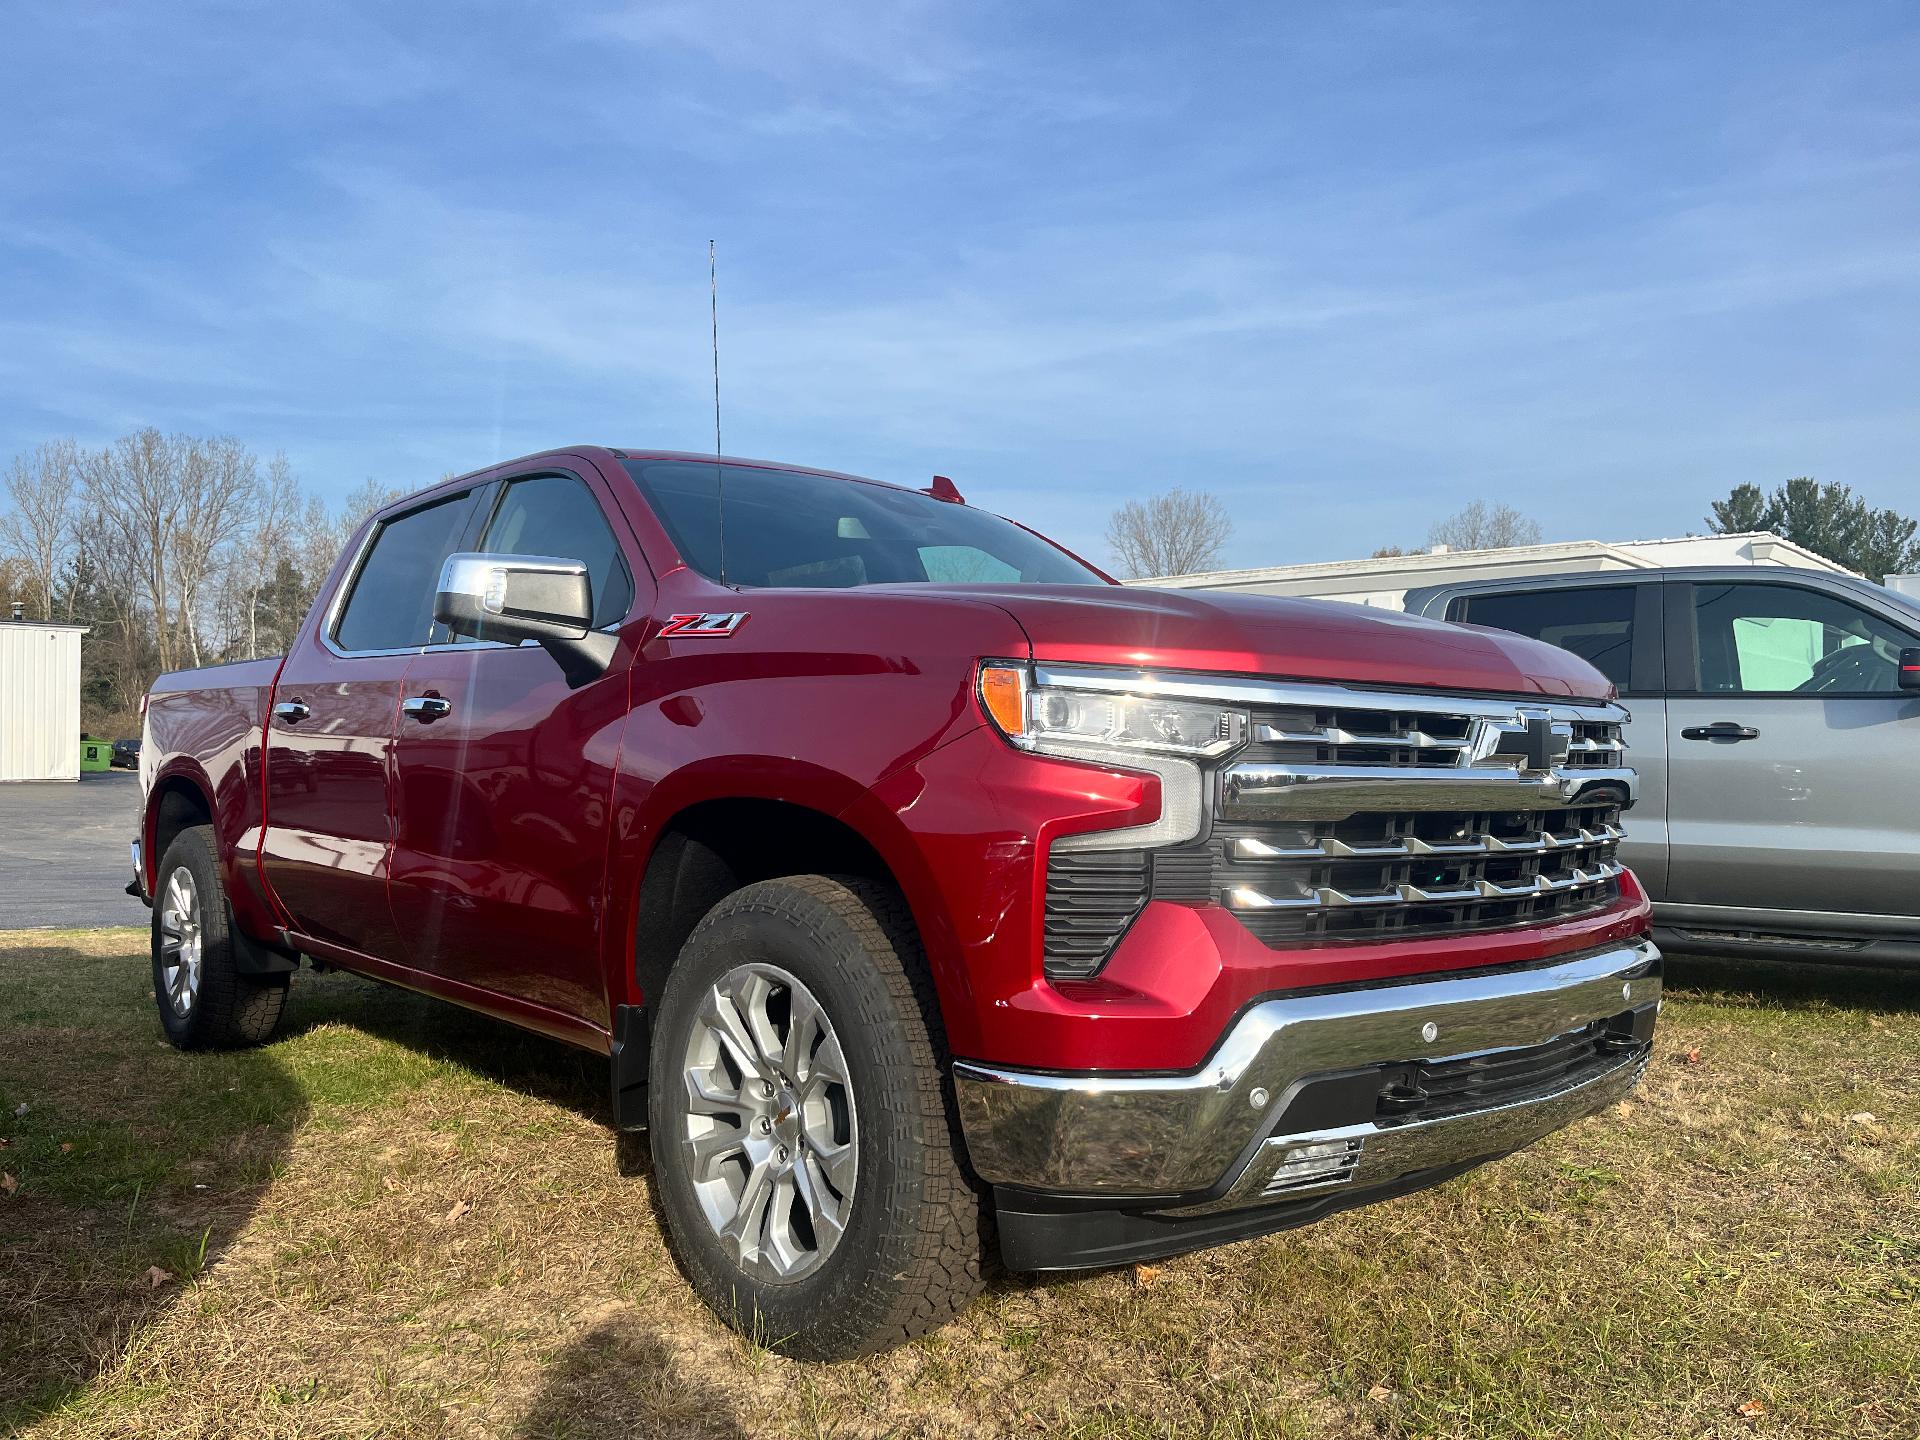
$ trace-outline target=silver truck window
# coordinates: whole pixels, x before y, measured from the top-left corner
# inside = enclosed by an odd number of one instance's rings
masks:
[[[1695,584],[1693,611],[1701,692],[1714,693],[1833,695],[1869,695],[1897,691],[1899,650],[1915,643],[1914,638],[1882,619],[1837,597],[1795,586],[1742,582],[1723,584]]]
[[[1568,650],[1591,663],[1621,690],[1628,688],[1636,597],[1632,584],[1583,588],[1553,588],[1506,594],[1476,594],[1468,597],[1459,620],[1522,634]]]

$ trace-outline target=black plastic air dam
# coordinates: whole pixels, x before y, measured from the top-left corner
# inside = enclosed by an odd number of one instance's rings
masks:
[[[1426,1189],[1511,1152],[1507,1151],[1402,1176],[1386,1184],[1356,1191],[1341,1191],[1307,1200],[1196,1216],[1180,1217],[1116,1209],[1050,1206],[1040,1197],[995,1187],[996,1219],[1002,1263],[1013,1272],[1029,1272],[1105,1268],[1148,1261],[1274,1233],[1309,1224],[1345,1210]]]

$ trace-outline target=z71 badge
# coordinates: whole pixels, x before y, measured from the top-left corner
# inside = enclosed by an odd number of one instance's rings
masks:
[[[677,614],[670,617],[659,633],[663,637],[712,638],[728,638],[748,619],[748,612]]]

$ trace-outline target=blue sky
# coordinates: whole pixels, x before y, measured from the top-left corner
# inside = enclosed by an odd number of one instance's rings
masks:
[[[335,499],[369,475],[404,486],[561,442],[710,446],[706,242],[719,241],[726,449],[921,483],[932,473],[1102,559],[1104,517],[1119,500],[1180,484],[1217,491],[1239,518],[1228,564],[1336,558],[1423,539],[1429,524],[1477,495],[1518,504],[1557,539],[1685,534],[1732,484],[1813,473],[1914,513],[1920,506],[1920,18],[1912,4],[1399,6],[700,2],[613,8],[339,4],[10,6],[0,42],[0,458],[57,434],[97,442],[139,425],[239,436]]]

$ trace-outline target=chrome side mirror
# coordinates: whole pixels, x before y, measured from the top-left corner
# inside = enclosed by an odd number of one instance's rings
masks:
[[[586,565],[576,560],[552,557],[461,552],[449,556],[443,566],[434,603],[434,618],[460,637],[516,644],[532,639],[544,647],[559,664],[570,686],[576,688],[606,672],[617,644],[612,635],[592,630],[592,588]]]

